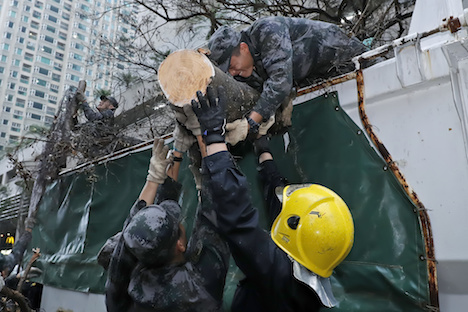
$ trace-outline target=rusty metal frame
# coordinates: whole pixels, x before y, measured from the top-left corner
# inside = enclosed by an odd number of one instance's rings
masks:
[[[385,161],[386,163],[386,170],[390,169],[401,185],[406,193],[416,206],[415,211],[418,215],[423,230],[426,253],[426,255],[420,255],[420,261],[427,261],[430,307],[432,310],[439,311],[438,285],[436,264],[433,237],[429,216],[425,207],[414,190],[411,187],[408,183],[387,149],[382,142],[377,136],[373,130],[365,110],[365,99],[364,101],[365,91],[364,78],[362,70],[358,70],[356,76],[359,114],[363,125],[368,135]]]

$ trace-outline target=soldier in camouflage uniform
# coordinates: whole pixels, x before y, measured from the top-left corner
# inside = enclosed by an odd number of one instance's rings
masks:
[[[294,93],[292,87],[302,87],[319,78],[326,78],[354,70],[351,58],[368,50],[365,46],[357,40],[349,37],[336,25],[323,22],[305,19],[281,17],[266,17],[258,20],[246,29],[240,32],[225,26],[218,29],[209,40],[210,59],[217,63],[220,69],[229,73],[236,79],[247,83],[261,93],[259,100],[247,119],[249,124],[249,133],[256,132],[258,128],[258,123],[264,122],[272,116],[280,106],[286,107]]]
[[[118,104],[117,100],[113,97],[109,96],[101,96],[99,105],[96,107],[97,111],[92,109],[89,105],[86,98],[82,92],[77,91],[76,96],[77,101],[80,103],[79,107],[83,110],[86,117],[90,121],[100,121],[104,123],[109,125],[113,125],[114,121],[114,111],[118,108]]]
[[[174,152],[176,162],[172,163],[172,158],[166,158],[168,149],[163,140],[155,140],[147,181],[138,200],[132,208],[124,226],[109,264],[106,288],[106,309],[111,312],[134,311],[220,311],[222,307],[222,299],[224,284],[229,262],[229,250],[225,242],[220,239],[216,229],[209,220],[213,220],[213,208],[209,195],[202,192],[202,201],[197,210],[194,228],[188,245],[184,227],[181,223],[182,210],[176,201],[179,196],[181,185],[174,180],[177,176],[182,153]],[[165,173],[169,165],[168,175]]]

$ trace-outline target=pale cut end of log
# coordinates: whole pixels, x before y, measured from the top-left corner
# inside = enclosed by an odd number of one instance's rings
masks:
[[[196,91],[200,90],[205,93],[207,87],[211,82],[215,74],[214,67],[208,58],[203,54],[193,50],[179,50],[170,54],[160,65],[158,73],[158,79],[162,90],[169,102],[176,106],[181,107],[187,104],[190,104],[192,99],[196,99]]]

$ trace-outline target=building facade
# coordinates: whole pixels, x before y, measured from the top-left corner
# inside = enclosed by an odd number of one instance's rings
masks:
[[[112,45],[121,35],[132,36],[133,31],[126,21],[136,15],[132,7],[121,0],[5,0],[0,3],[0,94],[2,108],[0,114],[0,150],[13,143],[18,142],[33,125],[46,126],[51,125],[63,94],[71,86],[77,86],[80,80],[86,80],[87,84],[86,96],[92,101],[94,97],[93,91],[101,89],[111,90],[113,75],[127,68],[125,64],[111,61],[102,61],[101,56],[114,52],[117,45]]]

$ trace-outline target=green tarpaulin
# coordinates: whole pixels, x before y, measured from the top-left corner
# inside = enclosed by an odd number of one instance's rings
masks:
[[[336,93],[332,93],[294,107],[293,125],[286,140],[280,136],[272,139],[272,151],[282,173],[292,183],[312,182],[325,185],[341,195],[350,208],[355,222],[355,242],[350,254],[342,264],[337,267],[332,277],[332,287],[340,305],[332,309],[338,311],[422,311],[429,302],[427,266],[421,255],[425,255],[424,242],[415,208],[383,161],[372,148],[362,132],[340,107]],[[96,254],[107,238],[119,231],[128,212],[144,184],[150,153],[148,149],[96,167],[91,171],[72,174],[62,178],[47,189],[38,213],[38,225],[34,231],[33,246],[41,248],[42,255],[38,261],[38,266],[45,270],[39,282],[59,288],[96,293],[104,292],[105,271],[97,265]],[[253,204],[263,213],[264,209],[257,180],[256,161],[248,143],[234,148],[233,153],[238,156],[238,163],[250,182]],[[186,210],[185,222],[190,232],[196,202],[196,191],[185,160],[180,180],[185,187],[180,203]],[[226,287],[226,307],[229,302],[238,279],[243,275],[233,267],[228,276]]]

